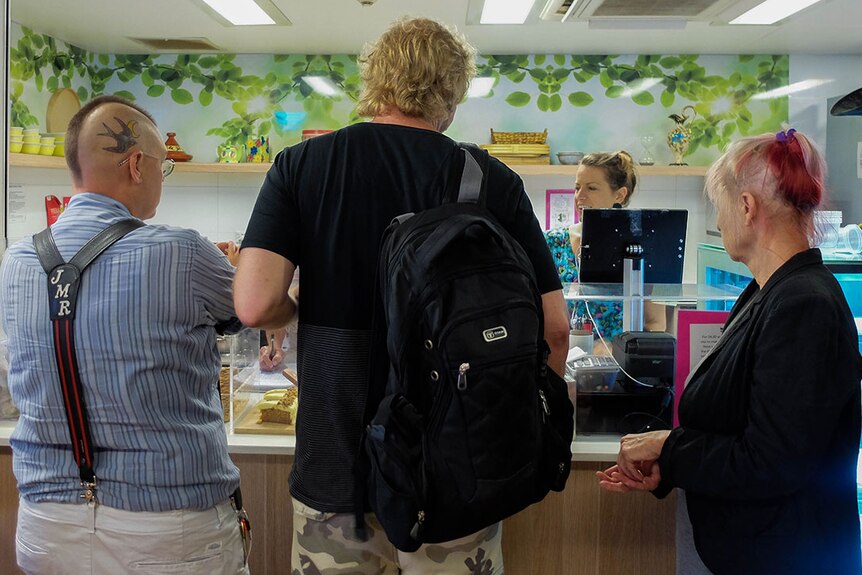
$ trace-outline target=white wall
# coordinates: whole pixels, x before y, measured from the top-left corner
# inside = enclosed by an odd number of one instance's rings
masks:
[[[805,80],[813,79],[826,80],[823,85],[789,96],[789,121],[791,126],[807,134],[824,150],[826,146],[827,121],[829,114],[827,99],[844,95],[862,86],[862,55],[828,55],[822,56],[793,54],[790,58],[790,76],[789,80],[791,84]]]
[[[244,232],[261,184],[265,174],[223,174],[174,172],[166,181],[161,203],[153,222],[194,228],[213,241],[235,240],[237,235]],[[705,204],[702,198],[703,177],[642,177],[632,202],[631,207],[677,208],[689,210],[688,235],[684,279],[687,283],[696,281],[696,243],[704,241],[705,219]],[[45,225],[44,196],[54,195],[60,198],[71,191],[70,178],[65,170],[23,168],[15,167],[10,170],[10,205],[16,204],[10,212],[9,238],[11,242],[41,230]],[[545,226],[545,189],[573,188],[574,178],[570,176],[529,176],[524,178],[526,188],[541,228]]]
[[[862,222],[862,180],[856,177],[856,144],[862,137],[862,131],[859,127],[862,122],[859,117],[836,117],[829,114],[830,107],[838,99],[862,86],[862,55],[833,55],[829,56],[793,55],[790,62],[790,83],[811,79],[826,80],[825,84],[790,97],[789,110],[790,124],[813,138],[826,156],[829,171],[827,209],[842,211],[844,224]]]
[[[236,240],[236,234],[244,232],[264,174],[224,174],[175,172],[166,180],[160,205],[156,215],[150,222],[194,228],[213,241]],[[11,167],[10,172],[9,203],[10,207],[8,236],[10,243],[43,229],[46,224],[44,196],[53,195],[60,199],[71,192],[71,179],[66,170]]]

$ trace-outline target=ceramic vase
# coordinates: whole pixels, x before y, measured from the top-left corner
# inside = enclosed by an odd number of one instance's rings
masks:
[[[258,163],[267,163],[271,161],[271,155],[269,138],[265,136],[259,136],[255,139],[249,138],[247,144],[247,162]]]

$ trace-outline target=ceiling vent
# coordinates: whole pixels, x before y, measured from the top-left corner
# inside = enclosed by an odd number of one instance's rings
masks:
[[[167,39],[151,38],[129,38],[132,40],[141,44],[154,51],[163,52],[181,52],[196,51],[217,52],[221,50],[205,38],[171,38]]]
[[[687,0],[683,2],[676,0],[604,0],[591,12],[591,17],[635,17],[639,18],[652,17],[666,18],[672,17],[695,18],[722,0]]]
[[[540,15],[541,20],[560,21],[565,21],[571,15],[570,12],[575,8],[578,0],[548,0]]]

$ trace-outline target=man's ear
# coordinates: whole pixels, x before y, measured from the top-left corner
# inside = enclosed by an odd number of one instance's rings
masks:
[[[143,182],[143,178],[141,170],[140,163],[143,159],[144,155],[142,151],[137,151],[129,156],[129,160],[127,164],[130,176],[135,184],[140,184]]]

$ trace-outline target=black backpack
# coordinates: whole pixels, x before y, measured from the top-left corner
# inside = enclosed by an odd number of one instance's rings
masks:
[[[549,490],[563,490],[570,470],[574,412],[564,382],[546,365],[549,349],[543,337],[542,303],[531,262],[522,248],[485,208],[487,153],[473,146],[459,146],[453,155],[449,184],[441,206],[396,218],[383,234],[378,265],[379,297],[375,314],[385,324],[388,376],[385,393],[369,394],[368,415],[374,414],[364,434],[367,500],[394,546],[403,551],[415,551],[422,543],[438,543],[463,537],[495,523],[544,498]]]

